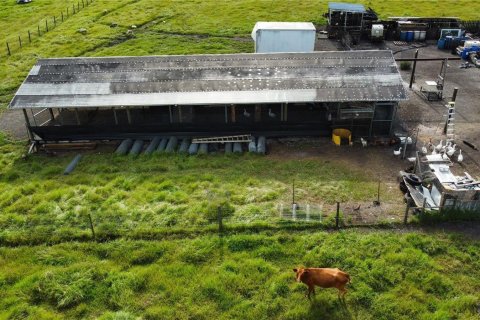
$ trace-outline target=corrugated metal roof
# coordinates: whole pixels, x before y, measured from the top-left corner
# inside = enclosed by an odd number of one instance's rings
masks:
[[[254,41],[256,41],[256,34],[258,30],[291,30],[289,31],[297,30],[301,30],[316,31],[315,26],[310,22],[257,22],[254,27],[251,35]]]
[[[359,101],[395,101],[406,100],[407,94],[391,51],[366,51],[318,52],[309,53],[247,54],[172,56],[83,58],[40,59],[36,64],[10,103],[10,108],[81,107],[99,107],[189,105],[314,102]]]
[[[330,2],[328,5],[329,10],[339,11],[354,12],[360,12],[358,13],[366,12],[366,10],[364,6],[360,4],[344,3],[334,2]]]

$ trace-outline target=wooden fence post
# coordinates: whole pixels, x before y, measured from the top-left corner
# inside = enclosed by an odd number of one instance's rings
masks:
[[[340,202],[337,202],[336,217],[335,219],[336,223],[336,227],[338,230],[339,226],[339,216],[340,206]]]
[[[75,7],[73,3],[72,6],[73,11],[72,15],[75,14]]]
[[[49,31],[48,26],[48,19],[45,20],[46,28],[46,32],[48,32]]]
[[[67,6],[67,18],[69,15],[69,8]]]
[[[96,237],[93,223],[92,218],[90,213],[88,213],[89,222],[92,234],[92,237],[94,241],[96,241]]]
[[[56,24],[56,18],[57,17],[53,16],[54,26],[55,28]]]
[[[61,21],[63,22],[64,21],[63,10],[61,13]]]
[[[8,42],[6,42],[6,44],[9,57],[11,54],[10,48]]]
[[[21,49],[22,47],[22,43],[20,35],[18,37],[19,41],[19,45]]]
[[[38,24],[37,26],[38,32],[38,36],[41,36],[40,26]]]
[[[28,32],[29,43],[31,43],[31,33],[29,29]]]
[[[85,7],[84,2],[84,0],[82,0],[82,8],[84,8]]]
[[[218,226],[218,231],[221,236],[223,233],[223,220],[221,207],[219,205],[217,214]]]
[[[408,220],[408,216],[410,208],[410,203],[408,199],[407,201],[406,208],[404,218],[404,224],[407,225]]]

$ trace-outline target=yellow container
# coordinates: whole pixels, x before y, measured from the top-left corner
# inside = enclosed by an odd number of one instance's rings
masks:
[[[342,145],[342,140],[343,138],[343,143],[345,146],[345,140],[348,139],[348,146],[351,142],[351,131],[347,129],[343,129],[339,128],[340,129],[334,129],[332,133],[332,140],[334,143],[335,144],[339,146]]]

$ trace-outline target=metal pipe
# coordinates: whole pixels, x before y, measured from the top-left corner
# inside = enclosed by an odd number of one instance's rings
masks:
[[[188,138],[186,138],[182,139],[182,140],[178,150],[179,153],[187,153],[189,148],[190,142]]]
[[[65,169],[63,174],[65,175],[69,175],[75,169],[79,162],[82,156],[83,155],[79,154],[74,157],[74,158]]]
[[[144,152],[144,154],[149,155],[153,153],[158,146],[162,138],[159,136],[155,136],[157,137],[154,137]]]
[[[129,153],[130,156],[138,156],[142,149],[144,144],[143,140],[137,139],[133,144],[133,145]]]
[[[188,149],[188,153],[189,155],[193,155],[197,154],[198,150],[198,148],[199,144],[197,143],[191,143]]]
[[[161,152],[165,151],[166,146],[168,142],[168,138],[164,137],[162,137],[161,141],[158,146],[156,150],[156,152]]]
[[[171,136],[168,141],[166,148],[165,147],[165,152],[170,153],[176,152],[175,151],[178,141],[177,137],[173,136]]]
[[[118,155],[126,155],[131,146],[133,142],[132,139],[126,139],[124,140],[123,140],[116,150],[115,153]]]
[[[443,61],[446,59],[444,58],[416,58],[418,59],[412,58],[397,58],[394,60],[398,62],[407,61]],[[448,59],[449,61],[458,60],[463,60],[459,57],[449,57]]]
[[[251,153],[255,153],[257,152],[257,148],[255,139],[253,136],[252,139],[249,143],[248,146],[248,151]]]
[[[242,147],[241,143],[237,142],[236,141],[233,145],[233,152],[236,153],[242,153]]]
[[[198,154],[208,154],[208,144],[206,143],[201,143],[198,149]]]
[[[226,144],[225,142],[225,154],[229,154],[232,153],[233,149],[233,144],[231,142],[227,142]]]
[[[258,138],[257,149],[257,153],[261,154],[265,154],[266,152],[266,138],[265,136],[261,136]]]

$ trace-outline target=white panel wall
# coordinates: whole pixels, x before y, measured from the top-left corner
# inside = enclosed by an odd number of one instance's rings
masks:
[[[255,45],[255,49],[256,53],[292,52],[314,52],[315,38],[316,35],[314,30],[257,30]]]

